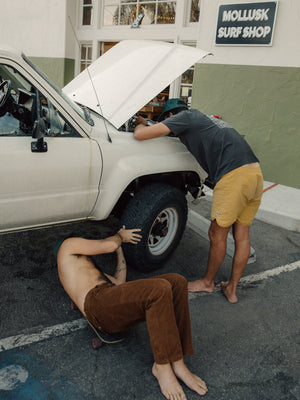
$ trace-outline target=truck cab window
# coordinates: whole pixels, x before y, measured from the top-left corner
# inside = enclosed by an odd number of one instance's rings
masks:
[[[0,136],[31,136],[34,123],[38,117],[43,118],[46,128],[46,136],[64,136],[81,137],[76,131],[66,120],[54,106],[49,99],[44,96],[26,79],[17,71],[12,67],[4,64],[0,64]]]

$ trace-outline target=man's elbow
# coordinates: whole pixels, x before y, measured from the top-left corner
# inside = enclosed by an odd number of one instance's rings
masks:
[[[137,133],[136,133],[132,136],[137,140],[143,140],[143,138],[141,138],[141,136]]]
[[[106,248],[106,251],[104,252],[109,253],[113,253],[118,249],[120,245],[114,240],[111,240],[110,243],[109,242]]]
[[[144,140],[145,140],[145,139],[144,135],[139,132],[134,132],[134,138],[137,140],[141,140],[139,141]]]

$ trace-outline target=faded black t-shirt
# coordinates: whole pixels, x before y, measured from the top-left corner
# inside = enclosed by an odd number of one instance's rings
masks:
[[[188,109],[180,112],[162,121],[171,131],[174,136],[178,136],[182,142],[194,156],[202,167],[208,174],[208,182],[213,188],[220,178],[227,173],[243,165],[259,161],[246,141],[238,132],[225,122],[212,116],[206,115],[195,109]]]

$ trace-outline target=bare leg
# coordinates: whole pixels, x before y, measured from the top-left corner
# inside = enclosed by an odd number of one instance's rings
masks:
[[[152,371],[153,374],[157,379],[163,394],[167,399],[178,400],[187,400],[186,396],[183,390],[176,377],[182,380],[189,388],[193,390],[200,395],[205,395],[207,391],[207,387],[204,381],[199,377],[191,373],[186,366],[182,359],[171,364],[158,364],[154,363]]]
[[[227,244],[227,238],[230,227],[226,228],[220,227],[217,223],[215,219],[211,223],[209,230],[210,246],[208,264],[205,276],[201,279],[196,280],[188,283],[188,290],[191,292],[214,292],[214,280],[217,273],[225,257]]]
[[[236,303],[238,300],[236,293],[237,285],[241,278],[248,261],[250,252],[249,227],[238,223],[233,224],[233,234],[235,242],[235,252],[233,260],[231,276],[228,284],[222,282],[221,285],[222,290],[227,299],[231,303]]]

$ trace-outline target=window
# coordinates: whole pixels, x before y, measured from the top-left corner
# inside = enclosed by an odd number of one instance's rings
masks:
[[[81,72],[89,66],[92,62],[92,45],[84,44],[81,45],[80,65],[80,72]]]
[[[200,7],[200,0],[191,0],[190,14],[189,21],[190,23],[197,22],[199,21]]]
[[[165,1],[163,0],[104,0],[104,26],[121,25],[132,25],[138,15],[143,13],[144,17],[142,20],[141,25],[166,24],[175,24],[176,6],[176,0]]]
[[[82,25],[91,25],[92,13],[92,0],[83,0],[82,7]]]
[[[181,77],[180,91],[180,95],[179,97],[183,99],[189,106],[191,105],[192,89],[193,80],[194,72],[194,66],[183,73]]]
[[[102,55],[109,50],[119,42],[100,42],[100,50],[99,54],[100,56]]]
[[[36,94],[34,89],[28,81],[15,71],[12,67],[2,64],[0,66],[0,136],[22,136],[32,133],[32,127],[36,117]]]
[[[0,136],[32,136],[36,119],[42,119],[45,127],[45,136],[80,136],[68,123],[62,115],[53,105],[49,99],[44,96],[26,79],[17,71],[10,66],[4,64],[0,64]]]

